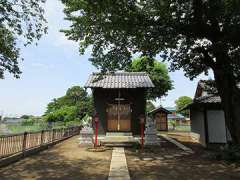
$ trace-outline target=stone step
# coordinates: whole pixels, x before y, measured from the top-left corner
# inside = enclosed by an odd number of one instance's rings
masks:
[[[106,138],[102,139],[102,141],[109,142],[135,142],[136,140],[132,137],[134,136],[107,136],[109,137],[104,137]]]
[[[107,136],[103,139],[106,141],[134,141],[134,140],[133,136]]]
[[[132,136],[132,132],[107,132],[106,135],[106,137],[111,136],[111,137],[114,136]]]
[[[135,144],[131,143],[103,143],[104,146],[111,147],[131,147]]]
[[[107,136],[109,137],[105,137],[102,141],[101,139],[101,144],[106,146],[117,147],[127,147],[131,146],[136,143],[137,143],[137,140],[134,139],[133,136]]]

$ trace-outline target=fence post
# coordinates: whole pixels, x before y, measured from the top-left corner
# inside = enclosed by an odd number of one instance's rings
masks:
[[[59,129],[56,129],[55,132],[55,137],[54,135],[55,139],[55,140],[59,140],[59,136],[58,138],[59,134]]]
[[[62,127],[61,129],[61,138],[62,140],[64,136],[64,132],[62,131],[64,131]]]
[[[24,132],[23,136],[23,140],[22,149],[23,156],[25,156],[26,147],[27,139],[27,134],[29,133],[25,132]]]
[[[44,130],[42,130],[41,133],[41,139],[40,146],[42,146],[44,142],[43,143],[44,139],[43,141],[44,134]]]
[[[55,134],[55,129],[52,129],[52,142],[54,142],[54,137],[55,139],[54,132]]]
[[[77,135],[79,135],[82,128],[82,126],[79,126],[77,129]]]

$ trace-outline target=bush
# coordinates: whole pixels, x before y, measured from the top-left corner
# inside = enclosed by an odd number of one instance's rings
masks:
[[[78,114],[78,108],[75,106],[65,106],[61,108],[44,116],[45,121],[50,122],[50,123],[53,122],[63,122],[65,123],[71,121],[79,121],[80,123],[81,119]]]
[[[44,119],[48,122],[55,122],[59,121],[61,122],[76,121],[80,121],[87,113],[88,115],[92,114],[93,108],[93,100],[91,95],[88,95],[86,90],[78,86],[74,86],[74,87],[68,89],[68,90],[65,95],[59,98],[55,99],[51,102],[49,103],[47,107],[47,111],[45,112]]]
[[[34,119],[26,119],[22,121],[21,124],[23,126],[30,126],[34,125],[35,121]]]
[[[28,115],[22,115],[21,118],[24,119],[28,119],[32,116]]]

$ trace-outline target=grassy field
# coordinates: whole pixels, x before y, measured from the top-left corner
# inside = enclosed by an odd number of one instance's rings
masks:
[[[168,126],[169,130],[177,131],[184,131],[188,132],[191,131],[191,127],[188,125],[179,125],[175,126],[175,129],[173,130],[173,127],[170,123]]]
[[[31,132],[45,130],[50,129],[54,129],[63,128],[71,126],[79,126],[80,124],[80,122],[70,121],[72,122],[62,123],[63,122],[56,123],[52,123],[50,126],[49,124],[44,122],[40,123],[35,123],[31,125],[24,125],[20,123],[18,124],[5,124],[0,126],[0,136],[1,134],[5,134],[2,132],[4,132],[1,128],[5,128],[5,133],[6,132],[6,128],[9,135],[9,133],[13,134],[25,132]]]
[[[27,131],[27,132],[32,131],[30,132],[34,131],[37,131],[42,130],[42,126],[36,125],[28,126],[24,126],[17,124],[19,125],[13,124],[9,124],[11,125],[7,125],[7,127],[10,131],[12,133],[19,133]]]

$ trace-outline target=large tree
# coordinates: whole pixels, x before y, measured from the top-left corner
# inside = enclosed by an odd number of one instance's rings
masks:
[[[175,101],[177,113],[178,112],[182,111],[181,112],[184,116],[189,117],[189,112],[190,114],[189,110],[183,110],[183,108],[184,108],[191,103],[193,102],[191,101],[193,101],[191,97],[186,96],[182,96],[180,97],[176,100]]]
[[[207,74],[210,69],[213,71],[218,91],[221,98],[225,113],[226,123],[229,129],[234,143],[240,144],[240,120],[239,116],[240,106],[240,92],[237,85],[240,79],[240,1],[238,0],[132,0],[118,0],[95,1],[85,0],[80,1],[72,0],[61,0],[65,5],[64,11],[68,20],[72,23],[69,29],[64,31],[68,38],[80,42],[80,50],[82,54],[89,45],[93,48],[91,61],[98,67],[102,67],[103,70],[110,69],[120,69],[131,61],[131,53],[140,52],[145,55],[154,56],[159,53],[164,60],[171,61],[171,70],[177,70],[181,68],[185,71],[186,76],[192,79],[203,73]]]
[[[146,111],[149,112],[155,109],[156,108],[154,104],[153,105],[152,101],[147,101],[146,106]]]
[[[64,96],[55,99],[47,105],[47,109],[44,116],[47,121],[64,121],[64,122],[77,120],[81,121],[83,117],[87,115],[91,116],[93,111],[93,107],[92,96],[87,94],[86,90],[82,88],[79,86],[74,86],[70,88],[69,88]]]
[[[163,63],[161,63],[154,59],[146,56],[142,56],[133,60],[131,64],[128,67],[127,65],[126,71],[135,72],[147,72],[149,75],[155,87],[148,90],[147,97],[148,100],[155,100],[156,98],[160,98],[163,96],[167,95],[167,92],[173,88],[172,82],[170,79],[166,65]]]
[[[14,75],[14,77],[18,78],[21,72],[19,68],[19,64],[18,63],[20,55],[20,47],[23,43],[25,46],[35,41],[40,39],[43,34],[46,33],[47,28],[46,25],[46,21],[44,17],[44,12],[43,5],[46,0],[0,0],[0,79],[4,77],[4,72],[6,71]]]

